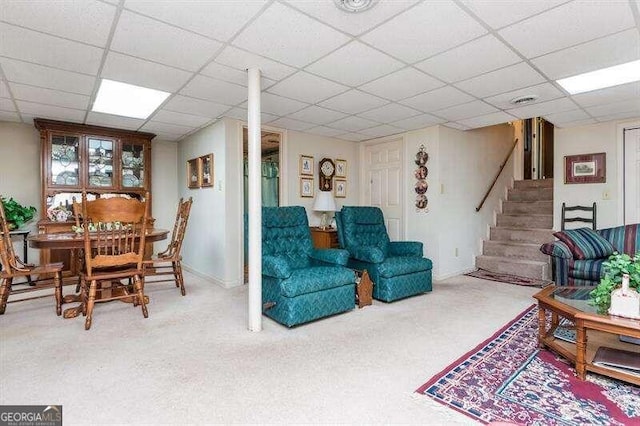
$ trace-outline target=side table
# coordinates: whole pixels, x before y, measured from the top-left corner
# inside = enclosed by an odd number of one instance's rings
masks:
[[[366,269],[361,274],[358,271],[359,279],[356,284],[356,298],[359,309],[365,306],[372,305],[372,299],[373,283],[370,278]]]
[[[330,228],[323,229],[319,227],[310,227],[310,231],[313,244],[314,248],[322,249],[323,248],[339,248],[339,243],[336,229]]]

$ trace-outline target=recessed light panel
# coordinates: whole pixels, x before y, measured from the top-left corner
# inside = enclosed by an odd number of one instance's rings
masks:
[[[635,61],[598,70],[586,73],[563,79],[557,80],[560,85],[571,94],[576,94],[619,85],[636,81],[640,81],[640,60]]]
[[[158,107],[171,94],[169,93],[106,79],[102,79],[96,99],[93,105],[92,111],[122,116],[141,119],[145,119],[151,115]]]

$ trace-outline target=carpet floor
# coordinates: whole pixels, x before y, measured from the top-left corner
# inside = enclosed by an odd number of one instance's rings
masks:
[[[417,390],[419,394],[429,397],[482,422],[511,422],[523,425],[621,425],[640,424],[640,387],[594,374],[588,374],[586,382],[575,378],[575,370],[561,358],[546,350],[538,350],[537,344],[538,322],[538,310],[536,306],[532,306],[484,342],[462,357]]]
[[[462,276],[435,283],[433,292],[390,304],[374,301],[373,305],[292,329],[288,329],[264,317],[262,333],[247,332],[247,286],[225,289],[186,273],[187,296],[182,297],[172,284],[149,286],[149,319],[143,319],[141,311],[119,301],[96,305],[91,331],[85,331],[83,318],[65,319],[55,316],[52,298],[9,304],[5,315],[0,316],[0,404],[63,404],[64,425],[83,424],[314,423],[403,423],[445,425],[475,423],[465,416],[413,393],[422,383],[482,341],[532,303],[536,288],[514,286]]]

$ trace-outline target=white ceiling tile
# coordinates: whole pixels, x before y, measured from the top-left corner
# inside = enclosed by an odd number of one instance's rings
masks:
[[[266,0],[203,1],[201,0],[161,1],[135,0],[128,0],[124,3],[126,8],[157,19],[207,36],[226,41],[240,29],[266,4]]]
[[[541,84],[501,94],[483,99],[485,101],[495,106],[500,109],[506,109],[516,107],[510,101],[516,98],[529,95],[535,95],[538,97],[536,102],[543,102],[565,96],[561,91],[549,83],[543,83]]]
[[[302,67],[320,58],[348,41],[348,37],[341,33],[291,8],[279,3],[274,3],[234,39],[233,44],[255,53],[298,67]]]
[[[454,82],[470,78],[477,75],[513,64],[521,61],[520,57],[513,52],[493,35],[487,35],[448,51],[437,55],[417,64],[415,66],[447,82]]]
[[[308,104],[269,93],[262,93],[261,100],[261,110],[267,113],[281,116],[290,114],[294,112],[302,109],[308,106]]]
[[[571,122],[554,123],[554,126],[558,128],[566,128],[580,126],[594,124],[598,122],[594,119],[589,118],[584,120],[579,120]]]
[[[428,57],[475,38],[487,32],[482,26],[452,2],[432,0],[423,3],[399,15],[363,36],[363,40],[394,56],[409,62],[414,62]]]
[[[85,111],[74,109],[66,108],[23,101],[15,101],[20,112],[24,112],[25,114],[45,118],[57,119],[78,122],[82,122],[84,119]]]
[[[97,74],[103,54],[103,49],[48,35],[11,25],[0,23],[0,56],[8,57],[72,71],[89,74]]]
[[[388,101],[382,99],[372,95],[356,90],[351,90],[347,92],[336,96],[320,103],[320,105],[328,108],[333,109],[349,114],[354,114],[386,104]]]
[[[92,93],[95,81],[95,77],[85,75],[24,62],[5,58],[0,58],[0,63],[8,81],[27,84],[76,93],[88,95]]]
[[[212,120],[211,118],[171,111],[169,110],[163,109],[158,111],[152,116],[152,120],[154,121],[171,124],[175,124],[187,126],[192,127],[199,127]]]
[[[486,23],[495,29],[500,28],[539,13],[556,6],[568,0],[546,0],[542,1],[536,0],[520,0],[511,2],[491,0],[463,0],[461,2]]]
[[[303,131],[311,128],[315,126],[315,124],[301,121],[285,117],[283,117],[270,122],[269,121],[269,126],[272,126],[292,130],[299,131]]]
[[[33,1],[0,0],[0,17],[3,21],[74,40],[102,47],[106,45],[116,9],[112,6],[95,0]]]
[[[263,76],[273,80],[279,80],[293,73],[296,69],[287,65],[269,59],[228,45],[216,58],[215,62],[229,66],[245,72],[250,68],[259,68]]]
[[[370,82],[359,87],[359,89],[378,96],[396,101],[423,92],[443,86],[444,84],[436,79],[425,74],[411,67],[408,67]]]
[[[505,123],[519,119],[511,115],[501,111],[492,113],[472,118],[460,120],[459,119],[458,123],[471,128],[478,128]]]
[[[227,105],[234,105],[246,100],[248,96],[246,87],[214,79],[200,75],[196,75],[181,91],[181,94],[196,98],[207,100]]]
[[[101,113],[90,111],[87,116],[86,124],[89,124],[122,129],[137,130],[146,120]]]
[[[344,133],[344,131],[343,130],[339,130],[324,126],[318,126],[307,130],[304,132],[308,133],[321,135],[329,137],[333,137]]]
[[[387,136],[397,134],[404,132],[404,130],[390,125],[385,124],[383,125],[361,130],[358,132],[367,136],[375,138]]]
[[[572,1],[503,29],[498,33],[508,42],[527,57],[531,58],[620,31],[634,26],[634,20],[629,8],[628,2],[618,1]]]
[[[144,124],[144,126],[139,130],[158,134],[163,133],[174,135],[183,135],[190,132],[196,128],[195,126],[184,126],[178,125],[159,122],[151,120]]]
[[[309,107],[294,113],[290,115],[290,117],[299,120],[317,124],[325,124],[345,117],[346,114],[313,105]]]
[[[459,123],[453,122],[447,122],[442,125],[448,127],[458,130],[463,131],[469,130],[471,129],[467,126],[463,125]]]
[[[220,64],[216,62],[211,62],[202,69],[201,74],[214,78],[225,81],[245,86],[245,88],[248,84],[248,75],[246,70],[241,70],[225,65]],[[275,84],[275,81],[262,76],[261,79],[261,86],[263,90]]]
[[[11,112],[15,112],[16,110],[13,101],[9,98],[0,98],[0,111]]]
[[[248,113],[246,109],[236,107],[222,114],[226,117],[233,118],[238,120],[247,121]],[[261,115],[261,122],[265,123],[272,122],[280,117],[277,115],[270,114],[262,112]]]
[[[333,128],[340,129],[351,132],[356,132],[362,129],[378,126],[380,123],[366,119],[355,116],[350,116],[334,122],[329,124]]]
[[[367,136],[359,133],[351,132],[350,133],[346,133],[335,137],[337,137],[337,138],[349,141],[361,141],[366,140],[371,138]]]
[[[604,122],[616,120],[633,119],[640,118],[640,109],[637,109],[625,112],[620,112],[602,116],[598,116],[597,119],[598,122]]]
[[[487,114],[495,111],[496,113],[497,109],[479,100],[435,111],[432,113],[451,121],[455,121]]]
[[[101,73],[101,77],[126,83],[159,90],[171,92],[176,92],[193,74],[189,72],[125,55],[110,51],[107,56],[103,69]]]
[[[605,105],[601,105],[590,107],[585,108],[588,113],[597,118],[606,117],[612,116],[618,114],[623,114],[628,112],[633,113],[637,112],[640,116],[640,98],[637,98]]]
[[[215,118],[219,116],[230,108],[230,106],[188,97],[177,95],[169,100],[164,106],[163,109],[182,113],[196,115],[209,118]]]
[[[590,119],[589,115],[582,110],[576,109],[577,110],[548,114],[544,114],[543,117],[548,121],[556,125],[566,123],[570,123]]]
[[[293,98],[310,103],[315,103],[343,92],[349,89],[348,87],[302,71],[300,71],[269,88],[269,92],[287,97]]]
[[[123,10],[111,44],[111,49],[119,52],[124,53],[191,71],[195,71],[207,62],[223,44],[189,32],[124,10]]]
[[[392,58],[357,41],[352,42],[314,63],[306,68],[311,72],[351,86],[357,86],[404,67],[402,63]]]
[[[4,121],[19,122],[21,121],[20,118],[16,112],[14,112],[4,111],[0,110],[0,121]]]
[[[421,114],[421,112],[405,106],[393,103],[358,114],[360,116],[369,119],[375,120],[382,123],[387,123],[407,118]]]
[[[592,41],[536,58],[531,62],[551,79],[559,79],[640,59],[640,35],[637,29],[632,29]]]
[[[524,119],[560,112],[573,110],[577,108],[576,104],[567,98],[561,98],[553,100],[529,105],[508,110],[507,112],[517,117]]]
[[[11,83],[11,89],[15,98],[16,99],[51,105],[84,110],[87,109],[90,100],[89,96],[59,91],[43,88],[15,83]]]
[[[471,101],[475,98],[451,86],[447,86],[425,93],[400,101],[400,103],[417,109],[426,112],[428,112]]]
[[[357,13],[347,13],[337,8],[333,2],[327,1],[291,0],[287,0],[286,2],[296,8],[324,22],[352,35],[358,35],[372,28],[376,25],[408,8],[417,2],[417,0],[397,0],[380,2],[374,7],[363,12]]]
[[[433,116],[429,114],[424,114],[417,116],[391,123],[396,127],[406,130],[412,130],[429,127],[437,124],[445,122],[446,120]]]
[[[534,85],[545,81],[545,78],[527,64],[523,62],[518,64],[487,73],[455,84],[455,86],[472,94],[478,97],[486,97]]]
[[[7,98],[11,97],[7,84],[4,80],[0,80],[0,98]]]
[[[584,107],[609,104],[635,98],[640,98],[640,81],[626,84],[574,95],[572,97],[578,104]]]

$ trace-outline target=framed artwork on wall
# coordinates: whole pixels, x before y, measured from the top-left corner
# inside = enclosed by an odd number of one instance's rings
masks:
[[[347,160],[340,159],[336,159],[335,162],[336,171],[335,172],[335,177],[342,178],[346,178],[347,176]]]
[[[301,155],[300,157],[299,172],[300,175],[304,175],[313,176],[314,174],[314,157],[312,156]]]
[[[212,187],[214,180],[214,157],[212,153],[200,157],[200,179],[202,187]]]
[[[334,180],[335,196],[337,198],[346,198],[347,194],[347,181],[344,179],[336,179]]]
[[[302,177],[301,179],[300,177],[300,196],[303,197],[308,198],[312,198],[314,195],[314,180],[315,179],[311,178]]]
[[[195,158],[187,161],[187,184],[188,188],[193,188],[191,189],[199,188],[201,185],[200,160],[200,158]]]
[[[565,156],[565,184],[596,183],[606,183],[606,153],[593,153],[588,154]]]

